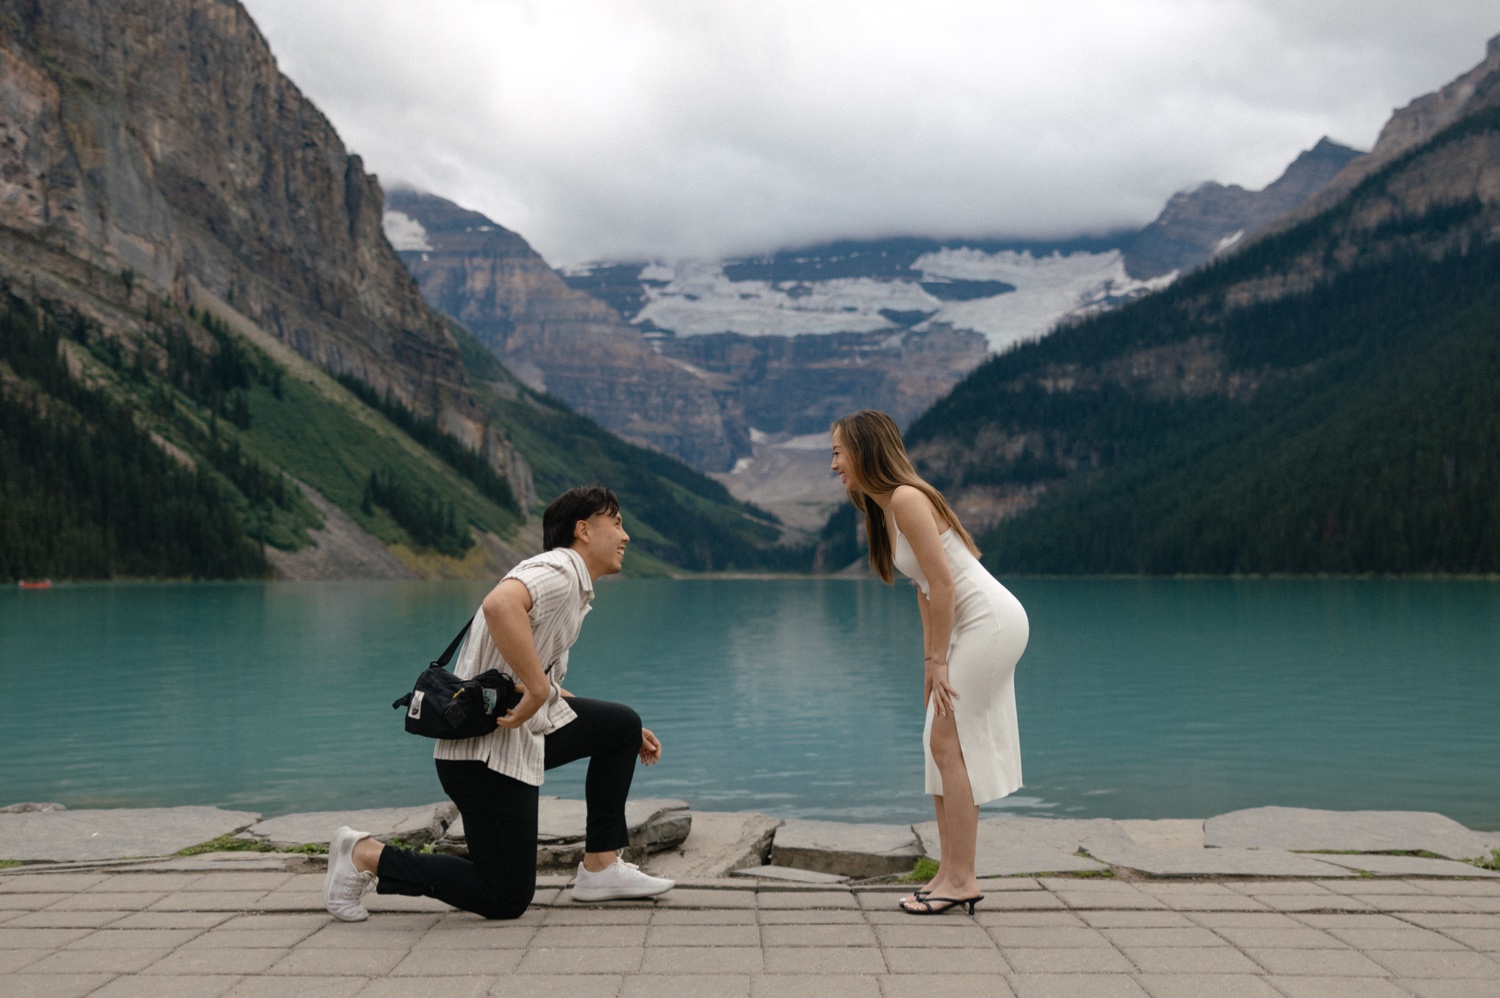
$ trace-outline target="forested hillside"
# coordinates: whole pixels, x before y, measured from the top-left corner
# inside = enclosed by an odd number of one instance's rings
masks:
[[[1500,571],[1500,183],[1500,114],[1491,89],[1473,112],[1375,172],[1326,211],[1115,313],[1098,316],[992,359],[921,418],[908,435],[920,465],[943,488],[998,511],[980,533],[988,564],[1001,571],[1140,573],[1487,573]]]
[[[556,489],[597,479],[620,489],[638,546],[626,569],[641,572],[798,565],[812,556],[775,547],[776,526],[682,463],[624,443],[557,402],[528,391],[489,357],[471,372],[472,340],[427,305],[382,232],[383,191],[325,118],[284,75],[250,15],[234,0],[147,0],[131,5],[0,0],[0,131],[18,140],[0,143],[0,580],[32,576],[69,578],[282,576],[292,578],[494,576],[539,547],[535,516]]]

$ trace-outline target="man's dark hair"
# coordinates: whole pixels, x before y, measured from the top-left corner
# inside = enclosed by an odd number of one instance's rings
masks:
[[[620,510],[618,498],[609,488],[599,485],[572,488],[555,499],[545,510],[543,517],[543,546],[545,550],[571,546],[575,538],[576,523],[601,513],[611,516],[618,514]]]

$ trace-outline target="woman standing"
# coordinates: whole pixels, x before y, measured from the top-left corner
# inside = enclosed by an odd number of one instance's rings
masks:
[[[940,870],[925,887],[899,903],[906,913],[926,916],[965,906],[971,914],[981,897],[975,869],[978,806],[1012,793],[1023,785],[1013,679],[1015,667],[1027,643],[1030,628],[1021,603],[980,565],[976,546],[940,493],[916,473],[893,420],[883,412],[863,410],[836,422],[832,429],[832,470],[839,476],[856,508],[864,513],[872,568],[889,584],[895,568],[915,581],[924,637],[926,792],[933,795],[941,850]]]

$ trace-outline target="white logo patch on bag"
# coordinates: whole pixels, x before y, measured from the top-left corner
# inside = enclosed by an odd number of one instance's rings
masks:
[[[408,711],[408,717],[415,719],[419,719],[421,715],[422,703],[425,693],[418,691],[413,694]]]

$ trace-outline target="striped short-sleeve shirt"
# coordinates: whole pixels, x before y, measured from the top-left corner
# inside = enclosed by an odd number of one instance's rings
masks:
[[[503,578],[516,579],[525,585],[533,601],[529,616],[534,644],[551,686],[548,702],[521,727],[514,729],[498,728],[492,733],[470,739],[438,740],[434,757],[441,759],[485,762],[492,770],[538,787],[544,779],[544,736],[573,720],[577,716],[561,696],[561,685],[566,675],[570,648],[575,643],[595,592],[583,558],[571,548],[556,548],[520,562]],[[514,675],[493,641],[481,608],[476,613],[452,671],[461,678],[471,678],[491,668]]]

